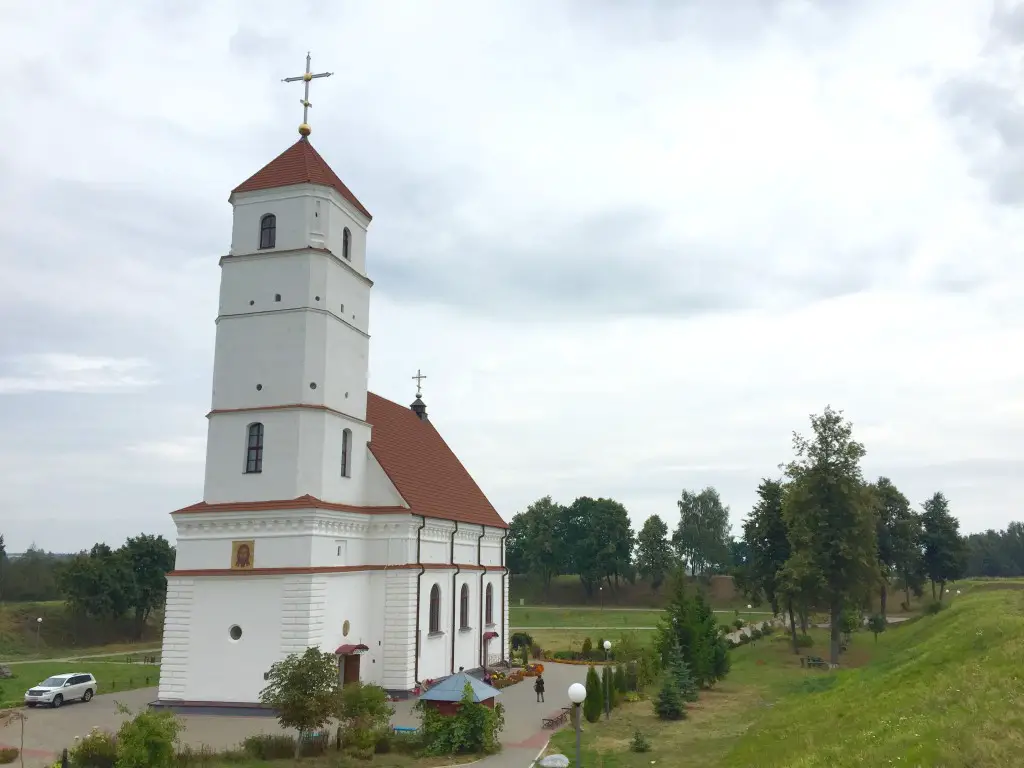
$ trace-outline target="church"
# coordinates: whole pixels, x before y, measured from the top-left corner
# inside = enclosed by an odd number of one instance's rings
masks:
[[[410,407],[368,392],[370,281],[366,249],[371,215],[311,144],[305,119],[297,142],[232,191],[233,223],[230,252],[222,257],[203,500],[172,513],[177,533],[175,568],[168,576],[158,707],[256,708],[271,664],[313,646],[337,656],[340,680],[376,683],[398,697],[410,694],[421,682],[503,661],[508,653],[508,578],[504,552],[508,527],[430,420],[419,385]]]

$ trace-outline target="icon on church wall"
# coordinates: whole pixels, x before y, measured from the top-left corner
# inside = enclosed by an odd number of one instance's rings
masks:
[[[343,637],[347,637],[349,633],[350,629],[350,623],[348,619],[343,622],[342,631]]]
[[[254,540],[232,541],[232,552],[231,569],[250,569],[254,567]]]

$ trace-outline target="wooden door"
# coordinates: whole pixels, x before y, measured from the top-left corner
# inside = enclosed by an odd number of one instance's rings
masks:
[[[360,678],[359,672],[360,668],[360,655],[347,655],[343,657],[343,667],[342,684],[345,685],[352,682],[358,682]]]

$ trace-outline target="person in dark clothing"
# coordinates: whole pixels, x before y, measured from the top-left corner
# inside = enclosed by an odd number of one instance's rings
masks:
[[[545,682],[542,675],[538,675],[535,682],[534,688],[537,695],[537,702],[544,702]]]

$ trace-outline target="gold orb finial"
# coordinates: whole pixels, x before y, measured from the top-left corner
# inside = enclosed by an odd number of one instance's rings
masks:
[[[308,137],[311,133],[311,127],[306,123],[301,123],[297,131],[304,137]]]
[[[312,73],[308,72],[305,72],[303,76],[303,80],[307,82],[312,81],[313,77]]]

